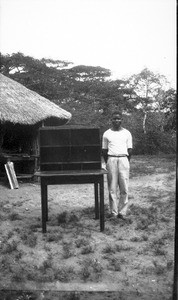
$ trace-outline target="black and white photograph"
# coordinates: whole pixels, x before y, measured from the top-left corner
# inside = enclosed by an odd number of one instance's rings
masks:
[[[0,0],[0,299],[7,300],[177,300],[178,290],[177,272],[178,268],[178,240],[177,236],[178,216],[178,205],[176,205],[177,183],[176,161],[177,157],[177,85],[177,33],[176,29],[177,5],[176,0]]]

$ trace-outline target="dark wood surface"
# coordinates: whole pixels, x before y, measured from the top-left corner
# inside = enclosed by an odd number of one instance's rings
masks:
[[[77,176],[82,175],[80,176],[97,175],[103,175],[107,173],[108,172],[104,169],[100,169],[96,170],[76,170],[58,171],[36,171],[34,175],[41,177],[52,177],[59,176],[57,177],[68,176]]]
[[[41,181],[41,199],[42,221],[42,233],[46,233],[47,228],[46,227],[46,223],[48,220],[48,185],[71,184],[94,184],[94,196],[95,202],[94,200],[95,210],[95,219],[100,219],[100,231],[104,231],[104,175],[108,172],[103,169],[98,170],[75,171],[46,172],[48,171],[36,172],[35,175],[40,177]]]
[[[46,232],[46,223],[48,219],[48,185],[67,184],[94,184],[95,212],[95,218],[100,220],[100,230],[104,231],[104,174],[106,174],[106,170],[101,169],[101,145],[99,128],[92,128],[69,126],[64,127],[44,127],[39,130],[40,146],[40,171],[35,172],[35,176],[40,177],[41,185],[41,196],[42,218],[42,228],[43,232]]]

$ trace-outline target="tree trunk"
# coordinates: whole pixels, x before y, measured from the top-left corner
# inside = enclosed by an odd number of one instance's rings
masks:
[[[146,133],[146,124],[147,112],[144,112],[143,125],[143,131],[145,135]]]

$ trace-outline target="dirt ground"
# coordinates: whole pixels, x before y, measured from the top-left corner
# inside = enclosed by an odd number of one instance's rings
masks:
[[[100,233],[99,220],[94,220],[94,185],[63,185],[49,186],[48,196],[49,202],[49,220],[47,224],[47,233],[42,235],[41,222],[41,206],[40,183],[36,181],[26,182],[19,182],[19,189],[11,190],[7,182],[0,181],[0,254],[0,299],[7,300],[46,299],[81,299],[129,299],[170,300],[172,295],[174,260],[175,195],[175,157],[171,155],[161,156],[134,156],[131,162],[129,203],[130,204],[127,221],[108,219],[108,198],[106,176],[105,180],[105,231]]]

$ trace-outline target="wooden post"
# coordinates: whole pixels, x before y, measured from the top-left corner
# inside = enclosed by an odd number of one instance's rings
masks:
[[[6,165],[5,163],[5,168],[6,172],[9,182],[11,189],[18,189],[19,187],[15,172],[14,167],[14,166],[13,162],[7,161]]]

